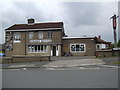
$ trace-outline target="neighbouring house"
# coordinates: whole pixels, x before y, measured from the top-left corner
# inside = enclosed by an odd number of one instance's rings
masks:
[[[77,55],[81,56],[86,55],[86,56],[95,55],[95,50],[98,49],[105,49],[109,48],[109,47],[111,43],[109,42],[107,42],[101,39],[99,35],[99,37],[86,37],[88,36],[80,37],[69,37],[65,34],[64,29],[64,23],[62,22],[55,22],[39,23],[35,23],[35,21],[33,18],[29,18],[31,19],[28,19],[28,23],[26,24],[15,24],[10,27],[6,29],[5,28],[6,36],[6,51],[5,49],[6,56],[24,55],[31,56],[31,55],[38,56],[53,56],[70,55],[77,56]]]

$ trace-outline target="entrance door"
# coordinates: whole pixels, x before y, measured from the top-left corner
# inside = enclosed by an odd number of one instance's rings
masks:
[[[53,46],[53,56],[56,56],[56,46]]]

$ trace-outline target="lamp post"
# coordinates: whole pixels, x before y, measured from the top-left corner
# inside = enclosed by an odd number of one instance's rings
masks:
[[[113,23],[113,27],[114,35],[114,41],[115,47],[117,47],[117,43],[116,30],[117,25],[116,21],[119,16],[115,16],[117,15],[115,14],[109,19],[112,19]]]

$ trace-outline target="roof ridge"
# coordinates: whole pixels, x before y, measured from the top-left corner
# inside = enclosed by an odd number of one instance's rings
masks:
[[[33,24],[42,24],[43,23],[44,24],[44,23],[64,23],[62,21],[57,21],[57,22],[38,22]],[[19,24],[14,24],[14,25],[19,25]],[[28,24],[28,23],[25,23]],[[21,25],[21,24],[20,24]],[[23,25],[23,24],[22,24]]]

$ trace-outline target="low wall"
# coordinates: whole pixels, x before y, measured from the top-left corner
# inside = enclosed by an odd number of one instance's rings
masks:
[[[12,63],[23,62],[27,62],[40,61],[50,61],[50,56],[14,56],[10,57],[3,57],[2,59],[2,63]]]
[[[95,52],[95,56],[98,57],[105,57],[116,56],[120,56],[120,50],[114,50],[111,49],[107,50],[96,50]]]

